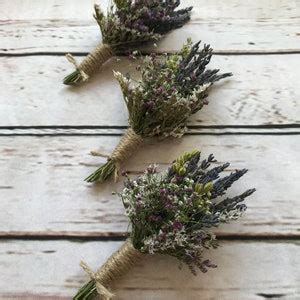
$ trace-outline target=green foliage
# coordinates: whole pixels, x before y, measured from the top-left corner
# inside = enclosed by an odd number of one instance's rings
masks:
[[[91,300],[96,298],[98,294],[96,289],[96,285],[94,280],[91,280],[88,282],[80,289],[79,290],[73,298],[73,300]]]
[[[131,1],[125,0],[114,0],[115,6],[116,4],[117,9],[122,10],[120,9],[125,9],[129,6],[130,2]]]
[[[63,81],[64,84],[68,85],[72,85],[80,83],[82,81],[82,77],[79,70],[76,70],[74,71],[70,74],[65,77]]]

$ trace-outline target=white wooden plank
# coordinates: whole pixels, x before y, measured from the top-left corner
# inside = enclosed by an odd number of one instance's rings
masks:
[[[91,185],[82,181],[105,159],[88,156],[90,150],[98,149],[104,154],[109,154],[121,137],[95,136],[86,137],[82,136],[36,137],[21,136],[17,137],[2,137],[0,139],[1,148],[0,157],[0,189],[2,205],[4,209],[0,210],[0,235],[4,236],[25,235],[86,236],[120,235],[126,233],[128,221],[124,214],[123,207],[117,196],[112,196],[110,192],[121,190],[122,182],[115,184],[111,182],[100,185]],[[229,135],[214,136],[204,135],[187,136],[180,140],[167,140],[160,142],[148,141],[147,146],[137,151],[124,167],[136,174],[140,172],[148,165],[155,162],[160,164],[163,168],[184,151],[202,148],[204,157],[213,152],[220,162],[232,162],[231,169],[248,167],[249,171],[231,190],[229,194],[238,194],[249,188],[256,188],[257,192],[247,200],[248,210],[245,216],[238,222],[217,229],[218,233],[224,236],[230,235],[263,236],[299,236],[299,204],[298,206],[300,171],[299,156],[300,150],[298,135]]]
[[[174,258],[159,256],[146,256],[140,261],[125,275],[115,283],[114,288],[116,299],[155,299],[159,300],[184,299],[233,299],[258,300],[270,298],[275,299],[299,299],[300,295],[299,284],[300,255],[299,242],[227,242],[223,241],[219,249],[207,252],[206,256],[218,264],[218,268],[211,270],[205,274],[200,273],[195,278],[186,267],[179,271],[177,262]],[[108,256],[120,246],[122,242],[88,242],[50,241],[1,241],[0,246],[0,266],[1,270],[0,293],[0,299],[69,299],[87,278],[78,265],[80,259],[85,259],[92,268],[96,269],[106,260]]]
[[[241,19],[261,20],[282,19],[295,19],[299,18],[299,4],[297,0],[293,0],[289,1],[281,0],[244,1],[242,6],[239,0],[229,0],[225,2],[221,0],[212,0],[208,2],[204,0],[181,0],[181,7],[193,6],[193,20],[200,16],[209,20],[226,19],[240,20]],[[105,13],[108,3],[112,0],[102,0],[98,1],[92,0],[65,0],[62,2],[58,0],[46,0],[41,3],[39,0],[15,0],[12,2],[9,0],[1,0],[1,6],[6,8],[0,11],[0,19],[5,20],[37,20],[62,19],[83,20],[88,21],[92,19],[93,7],[95,3],[99,4]],[[34,9],[27,9],[30,7],[34,7]],[[238,9],[239,14],[236,13]]]
[[[72,88],[67,87],[62,84],[62,79],[72,68],[64,57],[40,56],[36,57],[0,57],[0,85],[5,87],[0,90],[0,126],[65,125],[78,126],[76,125],[122,126],[127,125],[127,114],[122,95],[117,82],[113,77],[112,70],[119,70],[124,73],[134,70],[134,63],[123,58],[118,62],[116,58],[104,66],[100,72],[92,80],[82,87]],[[209,97],[210,104],[195,115],[191,124],[196,125],[248,125],[300,123],[300,107],[299,103],[300,91],[297,87],[298,79],[300,75],[300,54],[281,55],[217,56],[213,57],[211,67],[219,68],[224,72],[232,71],[234,76],[214,86]]]
[[[196,40],[201,39],[213,45],[215,50],[219,52],[252,52],[260,51],[264,52],[281,51],[299,51],[299,13],[300,9],[298,0],[288,1],[276,0],[244,1],[242,6],[238,0],[223,1],[219,0],[208,1],[200,0],[186,0],[184,6],[194,5],[194,9],[191,22],[183,28],[173,32],[159,44],[159,48],[152,50],[165,51],[173,51],[178,49],[188,35]],[[14,1],[2,0],[1,5],[6,8],[0,12],[0,17],[2,21],[2,28],[0,32],[1,42],[0,53],[25,53],[48,52],[89,52],[98,42],[100,38],[98,27],[92,17],[94,0],[82,2],[78,1],[69,1],[50,0],[41,2],[30,0],[24,1],[20,0]],[[106,7],[108,1],[101,1],[102,7]]]

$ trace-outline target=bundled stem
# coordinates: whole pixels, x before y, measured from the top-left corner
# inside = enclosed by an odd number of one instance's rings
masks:
[[[103,265],[94,273],[92,272],[86,264],[82,262],[81,265],[91,278],[77,293],[73,298],[73,300],[89,300],[95,298],[98,293],[101,297],[101,299],[110,300],[114,295],[107,289],[115,279],[121,276],[129,270],[131,266],[135,264],[138,259],[142,256],[142,253],[134,248],[131,241],[127,240],[120,248],[120,249],[113,253]]]
[[[106,163],[99,168],[93,173],[84,180],[88,182],[101,181],[105,181],[109,179],[114,173],[115,180],[117,180],[119,174],[120,166],[121,162],[122,162],[131,156],[134,150],[144,142],[143,138],[137,134],[130,128],[129,128],[116,147],[108,159]]]
[[[100,43],[90,54],[84,58],[82,62],[78,65],[74,58],[70,53],[66,55],[67,59],[75,66],[76,70],[64,78],[63,83],[67,85],[71,85],[86,81],[93,74],[107,61],[114,55],[113,51],[109,45]]]

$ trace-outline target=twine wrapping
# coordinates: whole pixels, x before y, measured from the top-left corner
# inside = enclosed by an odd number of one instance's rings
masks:
[[[142,253],[134,248],[130,240],[127,240],[118,250],[111,255],[108,259],[95,273],[82,261],[80,265],[84,270],[90,277],[91,279],[95,281],[96,287],[98,294],[102,297],[101,299],[109,300],[115,295],[109,291],[107,287],[117,278],[127,272],[130,268],[142,255]]]
[[[130,157],[137,147],[141,145],[144,141],[144,140],[140,135],[136,134],[132,128],[129,128],[116,147],[112,153],[110,157],[111,160],[113,160],[116,166],[115,173],[115,180],[117,180],[120,169],[120,163],[126,159]]]
[[[73,56],[69,53],[66,56],[69,62],[73,64],[80,74],[82,78],[82,82],[88,80],[90,76],[108,60],[114,55],[112,49],[109,45],[105,44],[99,44],[92,52],[88,54],[78,66],[78,64]]]

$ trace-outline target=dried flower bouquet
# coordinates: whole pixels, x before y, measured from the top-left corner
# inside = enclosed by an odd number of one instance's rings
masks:
[[[125,188],[119,195],[123,203],[130,222],[130,237],[117,252],[113,253],[103,266],[94,273],[82,262],[83,267],[92,279],[81,288],[73,299],[77,300],[92,299],[98,294],[104,299],[110,299],[113,295],[109,289],[112,282],[127,271],[133,264],[145,254],[161,254],[173,256],[189,267],[195,276],[197,267],[203,272],[207,272],[208,268],[217,267],[210,261],[203,258],[203,250],[218,247],[216,238],[211,229],[220,225],[238,219],[247,207],[243,202],[245,198],[251,195],[256,189],[250,189],[237,196],[224,198],[226,191],[236,181],[246,173],[247,169],[237,170],[223,177],[219,175],[229,167],[229,163],[217,164],[212,168],[211,164],[216,162],[212,153],[208,158],[201,161],[199,150],[185,153],[174,161],[166,172],[158,173],[156,165],[148,167],[143,175],[134,180],[126,179]]]
[[[129,115],[129,128],[105,164],[103,165],[92,174],[85,179],[89,182],[100,181],[104,181],[110,178],[113,174],[117,177],[121,163],[130,156],[137,147],[143,143],[145,138],[153,136],[167,137],[171,136],[176,137],[180,137],[184,134],[189,117],[197,112],[206,104],[208,104],[207,97],[211,86],[217,81],[232,75],[231,73],[220,74],[218,69],[208,70],[206,67],[212,56],[212,48],[208,45],[204,45],[203,50],[199,50],[200,42],[193,45],[190,39],[178,53],[170,55],[165,54],[163,58],[153,55],[147,56],[139,67],[141,74],[141,78],[137,83],[118,72],[114,73],[121,87],[127,107]]]
[[[102,41],[78,66],[71,54],[67,54],[68,60],[75,65],[76,70],[64,78],[64,84],[70,85],[74,85],[85,81],[108,60],[113,56],[123,54],[132,51],[150,41],[156,41],[160,39],[162,35],[176,28],[180,27],[189,20],[192,7],[188,7],[183,9],[176,9],[180,4],[180,0],[114,0],[109,8],[106,17],[98,5],[95,5],[95,12],[94,16],[100,28],[102,35]]]

